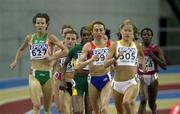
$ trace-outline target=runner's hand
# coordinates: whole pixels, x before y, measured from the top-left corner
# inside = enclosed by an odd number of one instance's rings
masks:
[[[16,62],[14,60],[10,65],[9,67],[13,70],[16,66]]]
[[[117,56],[115,56],[115,58],[116,60],[125,53],[123,52],[125,51],[119,51]]]
[[[94,55],[93,55],[91,59],[93,61],[97,61],[99,59],[98,56]]]

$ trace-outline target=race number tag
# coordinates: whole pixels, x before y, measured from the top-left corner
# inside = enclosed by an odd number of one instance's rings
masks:
[[[70,72],[74,71],[73,62],[71,60],[70,64],[69,62],[66,68],[66,72]],[[64,63],[65,63],[66,57],[62,57],[64,58],[60,58],[59,61],[60,66],[63,67]]]
[[[70,63],[68,63],[67,67],[66,72],[73,72],[74,71],[73,62],[72,60]]]
[[[154,66],[154,64],[152,58],[148,56],[145,56],[145,63],[148,71],[151,71],[155,69]]]
[[[46,44],[32,44],[29,49],[30,51],[30,56],[32,60],[41,59],[43,59],[48,56],[48,45]]]
[[[109,49],[107,48],[97,48],[93,50],[93,55],[97,56],[98,58],[99,59],[95,61],[94,60],[93,65],[103,65],[106,57],[107,57],[107,56]]]
[[[118,50],[118,52],[124,52],[122,56],[121,55],[117,61],[117,64],[120,65],[128,65],[133,66],[137,64],[136,61],[137,63],[137,52],[136,48],[121,47],[119,47]]]

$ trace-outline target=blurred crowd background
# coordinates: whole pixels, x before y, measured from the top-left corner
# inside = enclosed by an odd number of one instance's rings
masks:
[[[118,28],[121,22],[125,19],[131,19],[135,23],[139,30],[145,27],[149,27],[153,29],[154,33],[153,42],[161,46],[164,52],[168,65],[171,66],[180,65],[180,26],[180,0],[0,0],[0,80],[15,78],[22,78],[27,77],[28,73],[28,69],[30,65],[28,51],[18,63],[16,68],[13,72],[9,69],[9,65],[13,60],[15,55],[18,48],[25,38],[26,35],[35,31],[32,21],[34,15],[39,12],[46,12],[50,17],[50,24],[48,30],[49,31],[55,34],[62,40],[60,29],[63,24],[68,24],[72,26],[78,33],[82,26],[86,25],[94,20],[101,20],[106,24],[107,28],[111,30],[111,39],[116,40],[117,38],[116,33],[118,32]]]

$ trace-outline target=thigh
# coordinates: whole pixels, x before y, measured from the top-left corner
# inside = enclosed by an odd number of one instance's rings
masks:
[[[88,88],[89,86],[88,90],[89,88],[89,95],[90,101],[92,105],[92,106],[96,106],[98,103],[98,101],[100,96],[100,92],[91,84],[89,84]]]
[[[142,80],[140,80],[140,82],[139,95],[141,100],[147,100],[148,98],[148,85]]]
[[[83,112],[83,96],[81,96],[75,95],[77,96],[72,96],[72,102],[73,110],[76,112]]]
[[[42,91],[41,90],[41,86],[39,82],[34,76],[30,75],[29,76],[29,87],[30,95],[33,105],[40,105],[41,103],[41,101],[40,100]]]
[[[66,91],[62,93],[64,94],[61,96],[63,96],[62,100],[63,104],[63,112],[66,114],[72,114],[72,96]]]
[[[85,103],[84,101],[85,107],[85,114],[92,114],[92,107],[89,99],[89,95],[87,94],[85,94]]]
[[[124,94],[123,102],[126,101],[135,101],[137,96],[138,96],[139,90],[139,85],[141,84],[137,83],[136,85],[131,85],[133,86],[128,87]]]
[[[62,100],[61,102],[62,96],[61,98],[60,94],[61,96],[59,88],[60,84],[60,80],[54,79],[53,86],[53,88],[54,100],[57,106],[59,111],[62,109],[61,106],[62,108],[61,104]]]
[[[155,81],[148,86],[149,100],[149,102],[153,102],[154,103],[156,99],[158,91],[158,87],[159,83],[158,84],[158,79],[155,80]]]
[[[114,102],[116,108],[117,114],[124,114],[123,111],[124,113],[124,109],[122,104],[124,95],[120,93],[119,93],[115,90],[113,88],[112,93],[112,95]]]
[[[104,87],[101,92],[100,99],[102,105],[108,105],[109,104],[109,100],[111,95],[111,81],[107,83]]]
[[[44,102],[45,105],[48,104],[46,105],[50,104],[51,100],[52,102],[53,87],[53,80],[51,77],[43,86],[42,88],[43,92]]]

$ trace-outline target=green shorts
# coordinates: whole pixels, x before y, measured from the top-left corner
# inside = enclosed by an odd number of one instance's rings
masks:
[[[76,82],[76,86],[75,87],[77,90],[77,95],[79,96],[83,96],[84,94],[87,95],[88,93],[88,83],[87,78],[89,77],[85,76],[74,76],[74,81]]]
[[[51,76],[51,72],[49,71],[45,71],[37,70],[33,69],[33,76],[35,76],[35,77],[39,82],[42,86],[49,80]]]

